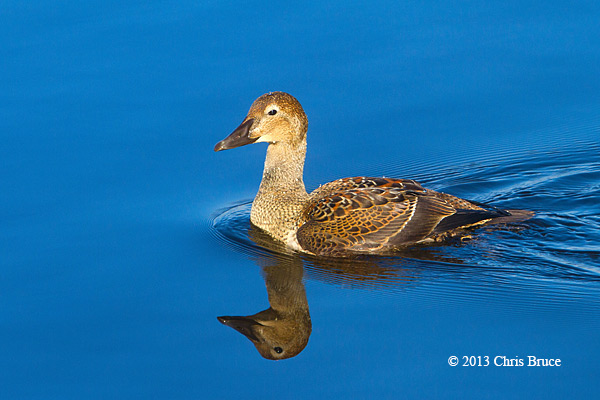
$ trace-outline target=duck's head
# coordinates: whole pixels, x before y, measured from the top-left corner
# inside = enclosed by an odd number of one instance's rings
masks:
[[[230,149],[257,142],[266,142],[271,144],[284,143],[291,145],[300,144],[305,141],[308,124],[306,114],[297,99],[285,92],[272,92],[263,95],[254,101],[244,121],[228,137],[216,144],[214,150],[218,151]]]

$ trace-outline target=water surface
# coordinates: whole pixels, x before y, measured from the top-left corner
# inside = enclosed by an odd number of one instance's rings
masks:
[[[509,1],[502,4],[442,1],[430,4],[311,2],[289,5],[255,2],[67,2],[4,2],[0,8],[0,160],[0,342],[0,399],[96,398],[496,398],[501,397],[598,398],[600,303],[600,44],[599,5],[593,1]],[[213,145],[237,127],[255,97],[275,89],[289,92],[300,100],[310,120],[305,181],[309,189],[339,177],[367,175],[418,179],[426,187],[502,207],[535,210],[536,218],[510,227],[477,229],[471,240],[409,249],[394,256],[338,261],[291,254],[267,241],[249,223],[249,208],[259,184],[265,151],[264,144],[213,154]],[[301,337],[292,357],[277,362],[263,358],[247,338],[216,320],[218,316],[248,316],[271,307],[278,310]],[[562,367],[450,367],[449,356],[560,357]]]

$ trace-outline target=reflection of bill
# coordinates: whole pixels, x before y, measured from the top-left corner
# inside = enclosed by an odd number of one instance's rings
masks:
[[[275,360],[289,358],[298,354],[306,347],[312,328],[307,299],[302,279],[303,275],[302,260],[296,257],[274,257],[272,265],[265,265],[263,269],[270,307],[256,314],[248,316],[224,316],[218,317],[219,321],[243,334],[253,343],[260,354],[265,358]]]

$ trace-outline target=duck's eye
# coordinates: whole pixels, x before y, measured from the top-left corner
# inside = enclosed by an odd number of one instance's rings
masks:
[[[274,351],[279,354],[281,354],[283,351],[284,350],[280,347],[274,347]]]
[[[269,115],[274,115],[278,112],[277,111],[276,109],[273,109],[269,111],[268,114]]]

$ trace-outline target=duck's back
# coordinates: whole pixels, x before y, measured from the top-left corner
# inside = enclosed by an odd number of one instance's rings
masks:
[[[324,185],[312,192],[301,215],[297,235],[298,242],[303,249],[316,254],[325,254],[338,255],[346,253],[382,251],[438,237],[458,228],[486,222],[494,218],[510,216],[509,212],[492,208],[484,208],[483,205],[445,194],[426,189],[413,180],[363,177],[354,177],[337,180]]]

